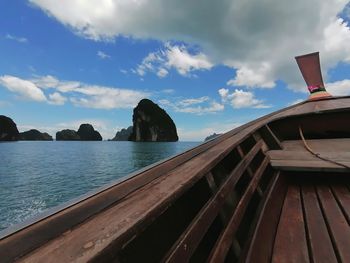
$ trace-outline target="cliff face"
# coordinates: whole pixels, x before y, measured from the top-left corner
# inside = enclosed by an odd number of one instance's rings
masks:
[[[80,136],[78,135],[76,131],[67,129],[60,131],[56,133],[56,140],[59,141],[76,141],[80,140]]]
[[[135,141],[174,141],[178,141],[178,137],[176,127],[173,121],[167,113],[156,104],[151,101],[152,100],[144,99],[139,102],[139,103],[133,112],[133,131],[128,140]]]
[[[129,138],[132,133],[133,129],[133,126],[130,126],[126,129],[124,128],[117,132],[115,136],[111,141],[128,141]]]
[[[20,133],[19,141],[20,140],[38,141],[51,141],[53,140],[52,136],[51,136],[47,133],[42,133],[39,131],[35,129],[31,129],[31,130],[24,132]]]
[[[81,124],[79,128],[77,133],[80,138],[80,140],[89,141],[101,141],[102,139],[102,137],[98,131],[94,130],[93,126],[89,124]]]
[[[12,119],[2,115],[0,115],[0,141],[17,141],[19,138],[19,133],[16,124]]]

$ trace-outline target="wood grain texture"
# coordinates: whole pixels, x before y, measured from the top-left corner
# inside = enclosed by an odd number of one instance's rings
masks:
[[[266,157],[262,162],[248,186],[246,190],[238,204],[232,216],[225,229],[220,236],[215,245],[209,257],[208,262],[224,262],[227,253],[232,243],[233,237],[239,225],[250,200],[253,194],[256,189],[260,179],[267,166],[270,160]]]
[[[317,186],[317,193],[319,197],[322,209],[326,220],[329,227],[330,233],[337,253],[342,262],[350,262],[350,227],[336,200],[333,195],[330,188],[327,186]]]
[[[295,185],[290,185],[285,199],[275,241],[272,258],[272,262],[277,263],[298,263],[309,262],[309,255],[306,237],[301,199],[299,186]]]
[[[311,185],[302,186],[302,191],[303,201],[305,212],[305,218],[308,231],[308,238],[311,250],[310,254],[314,262],[324,263],[328,263],[337,262],[337,259],[333,247],[331,239],[328,232],[325,220],[323,217],[321,209],[316,195],[315,188]]]

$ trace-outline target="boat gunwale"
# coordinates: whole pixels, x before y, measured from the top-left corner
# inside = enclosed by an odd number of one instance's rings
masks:
[[[22,222],[11,226],[5,229],[0,231],[0,241],[12,235],[29,227],[61,212],[85,201],[113,188],[134,178],[141,175],[146,172],[152,169],[172,160],[177,157],[181,156],[203,146],[209,146],[200,152],[196,154],[190,156],[184,162],[188,161],[197,155],[209,148],[213,147],[222,141],[232,136],[245,129],[245,128],[273,115],[277,114],[281,112],[298,106],[306,103],[309,101],[304,101],[297,104],[284,108],[263,116],[233,129],[232,130],[220,135],[213,139],[204,142],[194,147],[156,162],[133,172],[121,178],[116,179],[111,182],[72,199],[59,205],[50,208],[45,211]],[[140,187],[144,186],[146,184],[142,184]],[[228,136],[226,135],[231,134]]]
[[[301,105],[311,103],[313,104],[318,101],[303,101],[303,102],[284,108],[261,117],[236,128],[212,140],[203,143],[193,148],[160,161],[134,172],[125,177],[116,180],[106,185],[49,210],[42,214],[27,221],[0,232],[0,245],[1,247],[1,242],[17,233],[27,229],[34,225],[44,221],[54,217],[64,216],[64,213],[69,209],[79,209],[79,205],[93,202],[96,196],[111,190],[115,187],[120,187],[133,179],[138,178],[145,177],[147,172],[157,167],[161,167],[167,164],[172,164],[178,158],[184,158],[182,161],[170,168],[167,172],[172,170],[207,150],[217,145],[235,135],[243,131],[247,128],[253,125],[256,125],[252,131],[247,131],[245,135],[239,140],[232,143],[232,145],[237,145],[254,132],[270,122],[294,116],[300,116],[315,113],[315,111],[306,109],[301,112],[286,114],[279,116],[282,113],[291,109],[297,108]],[[91,217],[118,202],[126,196],[156,179],[162,176],[162,172],[156,176],[149,179],[136,186],[119,198],[118,197],[111,203],[102,202],[99,207],[95,212],[85,215],[83,220],[71,222],[66,228],[67,230],[87,220]],[[340,107],[335,109],[325,109],[316,112],[323,112],[340,111],[345,108]],[[37,244],[28,249],[30,251],[23,251],[20,257],[43,244]],[[349,96],[329,98],[327,100],[350,98]],[[58,236],[59,234],[52,236],[49,240]],[[24,234],[30,235],[30,231],[28,232]]]

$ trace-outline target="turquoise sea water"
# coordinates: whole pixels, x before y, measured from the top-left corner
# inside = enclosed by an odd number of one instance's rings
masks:
[[[50,208],[56,206],[127,175],[150,164],[184,151],[199,144],[195,142],[142,143],[128,142],[54,142],[22,142],[0,143],[0,230],[24,221]]]

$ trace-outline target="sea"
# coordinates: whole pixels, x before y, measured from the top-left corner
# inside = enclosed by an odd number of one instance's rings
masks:
[[[12,226],[23,222],[52,208],[118,180],[146,166],[197,146],[200,142],[124,142],[106,141],[92,142],[70,141],[20,141],[18,142],[6,142],[0,143],[0,231]]]

